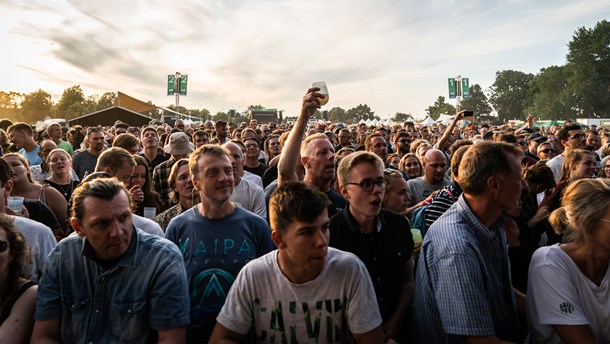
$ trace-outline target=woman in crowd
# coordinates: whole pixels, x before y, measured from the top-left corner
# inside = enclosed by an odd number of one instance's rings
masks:
[[[71,206],[71,197],[73,192],[80,182],[75,181],[73,177],[72,162],[71,156],[63,149],[54,149],[47,155],[47,164],[49,165],[51,173],[49,177],[44,182],[54,188],[62,194],[67,203],[68,212],[67,214],[69,219],[69,213]]]
[[[192,182],[188,165],[189,159],[180,159],[172,166],[169,177],[169,184],[172,190],[170,193],[170,199],[174,202],[178,202],[177,204],[162,213],[157,215],[154,220],[159,224],[164,232],[171,219],[189,209],[199,202],[199,196],[197,192],[194,192],[194,188]]]
[[[399,170],[406,172],[409,179],[413,179],[421,176],[423,169],[420,161],[414,153],[406,153],[402,158],[399,164]]]
[[[13,188],[11,191],[11,196],[21,196],[27,199],[38,200],[47,205],[54,213],[63,231],[66,232],[67,228],[67,216],[68,204],[62,193],[47,184],[43,185],[34,181],[31,175],[28,162],[24,157],[17,153],[10,153],[2,157],[13,170]]]
[[[610,178],[610,155],[602,159],[600,166],[599,176],[605,178]]]
[[[384,169],[384,177],[386,185],[385,194],[381,204],[383,208],[394,211],[398,213],[403,213],[407,208],[409,198],[407,184],[401,173],[397,170],[389,169]]]
[[[398,171],[401,158],[399,154],[393,153],[391,154],[389,154],[386,159],[386,163],[389,165],[387,166],[397,170]]]
[[[14,226],[11,220],[5,214],[0,214],[0,343],[28,343],[34,323],[34,314],[37,295],[37,286],[27,279],[28,260],[30,256],[29,249],[22,235]]]
[[[583,179],[575,181],[567,187],[561,206],[550,215],[550,222],[557,233],[570,232],[570,243],[543,247],[534,252],[529,270],[529,279],[527,303],[532,343],[606,343],[610,337],[610,323],[607,318],[610,308],[610,235],[610,203],[610,179]]]
[[[143,216],[145,206],[155,208],[155,213],[158,214],[161,209],[161,202],[159,194],[152,189],[152,183],[150,174],[148,172],[149,167],[147,161],[144,157],[135,154],[134,158],[136,162],[136,166],[134,170],[134,173],[131,178],[129,188],[133,188],[137,186],[141,189],[142,193],[136,193],[132,200],[132,208],[134,213],[138,215]]]

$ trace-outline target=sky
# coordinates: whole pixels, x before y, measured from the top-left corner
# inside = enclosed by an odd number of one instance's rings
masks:
[[[213,114],[231,109],[242,111],[254,103],[284,111],[285,116],[298,114],[302,97],[313,81],[326,81],[331,99],[324,109],[340,107],[346,110],[365,103],[379,116],[386,119],[398,112],[411,114],[418,118],[425,118],[425,111],[440,95],[448,99],[447,79],[461,75],[486,90],[493,84],[496,72],[509,69],[532,73],[549,66],[565,64],[568,43],[578,27],[592,28],[598,21],[610,18],[610,0],[567,1],[561,0],[483,0],[479,1],[427,0],[189,0],[175,1],[101,0],[93,1],[71,0],[0,0],[0,91],[28,93],[41,89],[50,93],[54,102],[59,100],[64,89],[80,84],[86,96],[119,91],[160,106],[175,104],[175,97],[167,95],[167,75],[177,73],[188,74],[188,95],[180,97],[180,105],[190,109],[206,108]]]

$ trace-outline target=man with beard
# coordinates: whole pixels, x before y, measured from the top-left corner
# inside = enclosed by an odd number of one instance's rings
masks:
[[[410,147],[411,141],[409,133],[405,131],[400,131],[394,135],[394,142],[395,152],[401,156],[402,157],[410,151]]]
[[[366,267],[373,283],[377,301],[382,317],[382,328],[386,341],[403,342],[408,337],[407,328],[408,310],[412,301],[413,283],[413,261],[412,257],[414,244],[407,219],[400,214],[381,208],[385,192],[384,163],[378,156],[369,152],[356,152],[343,158],[338,167],[338,182],[341,193],[349,202],[345,210],[331,218],[330,231],[330,246],[345,251],[352,252],[362,260]]]
[[[420,203],[430,196],[433,192],[441,189],[446,186],[450,185],[450,181],[446,178],[447,164],[447,160],[445,154],[441,151],[437,149],[430,149],[425,154],[422,164],[424,171],[424,175],[414,179],[408,180],[407,184],[409,189],[410,207]]]
[[[215,125],[216,139],[219,144],[222,144],[221,145],[229,140],[228,135],[229,137],[229,130],[227,126],[227,122],[225,121],[220,120],[215,123]]]
[[[303,181],[307,184],[316,188],[327,195],[332,204],[328,208],[329,218],[341,211],[346,205],[345,199],[331,187],[335,177],[335,153],[333,145],[324,133],[316,133],[308,136],[303,140],[304,135],[307,128],[307,124],[312,114],[320,107],[318,99],[323,97],[318,92],[319,88],[310,88],[302,100],[302,107],[301,112],[285,143],[284,152],[281,156],[278,165],[279,178],[277,183],[281,185],[289,181],[298,181],[296,172],[300,148],[300,160],[306,171]]]
[[[87,134],[85,139],[87,148],[83,150],[75,152],[72,161],[73,168],[77,175],[79,180],[83,180],[85,174],[94,172],[97,162],[99,156],[105,148],[105,135],[101,128],[97,127],[91,127],[87,129]]]
[[[386,141],[381,133],[376,132],[371,134],[366,137],[365,142],[365,151],[373,153],[381,158],[382,161],[384,161],[384,167],[388,152],[388,146]]]
[[[275,248],[271,236],[271,230],[264,219],[235,205],[230,199],[233,192],[234,177],[230,154],[226,149],[216,145],[205,145],[194,151],[189,160],[189,168],[193,184],[199,194],[201,202],[194,207],[171,220],[166,231],[166,237],[180,248],[182,252],[188,277],[191,306],[190,324],[187,329],[187,343],[207,343],[214,327],[216,317],[223,305],[230,288],[241,268],[248,262],[269,252]]]

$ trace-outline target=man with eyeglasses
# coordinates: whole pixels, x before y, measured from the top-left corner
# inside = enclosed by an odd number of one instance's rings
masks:
[[[243,139],[244,144],[246,149],[245,155],[244,170],[259,176],[262,178],[265,172],[268,168],[268,166],[260,162],[260,141],[252,137],[248,137]]]
[[[562,154],[556,156],[547,162],[547,166],[552,170],[556,184],[558,183],[561,176],[563,163],[568,152],[574,149],[584,148],[586,141],[586,136],[580,126],[576,124],[565,126],[556,133],[557,140],[565,148]]]
[[[359,151],[344,157],[339,164],[337,173],[340,192],[349,201],[344,211],[332,217],[330,227],[330,246],[345,251],[351,252],[360,258],[365,265],[373,283],[377,301],[382,317],[382,328],[386,342],[404,342],[407,338],[407,317],[413,294],[413,261],[412,256],[414,244],[408,222],[404,216],[382,208],[382,202],[385,194],[384,163],[379,156],[369,152]]]
[[[546,162],[548,161],[555,157],[556,150],[555,149],[553,145],[550,141],[548,141],[540,144],[537,148],[537,156],[541,162],[542,161]]]

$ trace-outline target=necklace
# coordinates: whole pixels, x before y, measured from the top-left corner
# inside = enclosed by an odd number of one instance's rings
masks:
[[[63,186],[66,186],[66,185],[61,185],[57,183],[54,182],[54,183],[60,190],[58,191],[61,191],[63,193],[64,197],[68,197],[72,192],[73,182],[71,181],[67,186],[67,187],[65,190]]]

